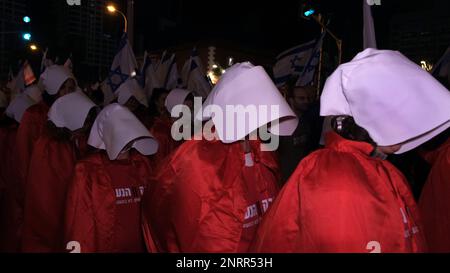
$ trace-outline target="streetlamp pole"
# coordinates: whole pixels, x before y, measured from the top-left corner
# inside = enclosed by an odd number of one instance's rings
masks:
[[[322,28],[325,31],[335,40],[338,50],[338,61],[340,65],[342,62],[342,40],[337,37],[333,32],[332,33],[318,16],[312,15],[312,17]]]
[[[123,17],[124,21],[124,33],[127,33],[128,31],[128,21],[126,15],[115,7],[114,5],[109,5],[105,8],[107,8],[108,12],[113,13],[117,12],[118,13]]]
[[[130,44],[131,47],[133,47],[134,37],[134,0],[127,0],[127,12],[128,24],[127,31]]]

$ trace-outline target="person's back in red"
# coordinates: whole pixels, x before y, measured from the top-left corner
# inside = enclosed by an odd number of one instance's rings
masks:
[[[74,241],[79,242],[82,253],[91,252],[146,252],[140,222],[140,200],[144,189],[147,185],[148,178],[152,173],[147,159],[143,156],[138,154],[133,154],[129,160],[120,160],[110,161],[102,151],[78,162],[75,168],[75,173],[68,192],[66,207],[65,244]]]
[[[75,136],[82,136],[88,132],[95,118],[97,110],[94,103],[79,91],[62,97],[55,101],[49,112],[49,120],[40,138],[36,141],[29,167],[25,192],[22,252],[63,252],[64,213],[65,209],[67,188],[73,174],[73,170],[77,159],[77,155],[80,155],[79,146],[75,140]]]
[[[14,122],[7,122],[10,124],[4,124],[0,130],[0,181],[1,185],[0,194],[0,252],[19,252],[18,244],[19,240],[16,228],[18,219],[16,218],[17,202],[15,199],[17,187],[15,187],[15,172],[13,172],[13,158],[16,154],[15,147],[16,136],[18,124]]]
[[[252,142],[250,152],[246,155],[241,142],[225,145],[219,141],[200,141],[192,140],[184,143],[165,161],[144,197],[144,229],[155,236],[153,238],[159,251],[164,252],[246,252],[260,219],[278,191],[277,186],[278,171],[277,164],[271,156],[259,150],[259,142]]]
[[[64,246],[69,252],[145,252],[144,235],[141,226],[141,198],[152,174],[149,162],[145,156],[155,153],[157,149],[157,144],[143,124],[126,108],[116,104],[111,104],[103,109],[96,119],[91,131],[88,144],[104,151],[90,155],[76,164],[74,175],[67,194]],[[149,251],[155,251],[152,247]]]
[[[144,198],[144,231],[152,236],[153,241],[147,241],[148,245],[154,243],[160,252],[226,252],[230,253],[247,252],[261,218],[278,192],[279,175],[278,164],[273,153],[274,147],[269,145],[263,145],[252,132],[257,131],[262,134],[261,128],[276,120],[282,129],[272,133],[276,135],[292,133],[298,123],[295,115],[280,94],[263,68],[247,62],[236,64],[227,70],[207,99],[202,112],[195,116],[197,122],[209,120],[206,124],[202,133],[192,140],[186,141],[164,160]],[[236,118],[230,105],[242,109],[249,107],[277,107],[278,111],[270,116],[258,113],[251,120]],[[177,110],[172,108],[186,101],[186,90],[179,90],[180,100],[169,105],[166,100],[167,109],[176,115]],[[230,116],[236,122],[224,121]]]
[[[425,245],[419,219],[417,207],[406,180],[400,172],[387,161],[369,156],[374,148],[368,143],[347,140],[334,133],[329,133],[325,148],[314,153],[304,159],[290,178],[263,220],[251,249],[252,252],[315,252],[319,253],[342,252],[423,252]]]
[[[26,110],[36,102],[26,94],[27,88],[23,94],[17,95],[11,102],[6,110],[1,122],[1,138],[2,147],[0,153],[1,158],[0,171],[1,178],[4,182],[5,188],[4,197],[0,206],[1,210],[0,229],[0,250],[3,252],[20,252],[20,241],[22,217],[22,209],[20,197],[21,188],[19,186],[15,166],[17,154],[16,145],[17,130]]]
[[[17,153],[17,160],[15,163],[15,167],[17,174],[17,182],[20,189],[19,190],[17,199],[19,200],[19,205],[23,208],[26,184],[30,161],[35,142],[40,137],[47,119],[47,114],[52,102],[57,98],[65,95],[74,91],[76,87],[76,82],[74,77],[68,69],[61,66],[55,65],[47,68],[41,76],[41,81],[45,92],[43,96],[45,99],[37,104],[30,107],[24,114],[17,133],[16,145]]]
[[[310,155],[301,162],[269,210],[259,229],[257,238],[252,247],[253,251],[262,252],[426,252],[426,243],[418,209],[409,186],[400,171],[385,160],[391,154],[403,154],[421,145],[450,127],[450,93],[430,75],[397,51],[367,48],[349,62],[339,66],[326,81],[321,97],[321,116],[330,117],[332,131],[327,136],[326,148]]]
[[[149,130],[152,135],[157,139],[159,144],[159,148],[157,153],[151,157],[152,162],[155,162],[156,165],[158,165],[172,152],[182,143],[174,140],[171,135],[172,121],[169,117],[157,117],[153,119],[153,124],[150,130]]]
[[[449,200],[450,188],[450,137],[441,146],[426,157],[427,161],[432,165],[432,167],[421,194],[419,202],[419,206],[422,218],[429,251],[432,252],[450,252],[450,204]]]
[[[71,178],[74,166],[76,162],[75,151],[73,145],[70,141],[59,141],[55,140],[44,131],[40,138],[36,141],[30,163],[25,193],[22,247],[22,252],[62,252],[62,236],[63,226],[60,224],[64,218],[64,213],[65,197],[67,185]]]

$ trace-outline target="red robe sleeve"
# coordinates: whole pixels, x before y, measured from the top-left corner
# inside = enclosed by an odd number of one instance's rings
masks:
[[[325,149],[311,155],[302,161],[264,217],[251,248],[251,252],[390,252],[422,252],[424,244],[417,216],[417,207],[402,175],[386,162],[355,153],[339,152]]]
[[[17,186],[16,173],[13,167],[15,162],[14,158],[16,154],[15,145],[17,129],[16,125],[9,127],[1,128],[3,139],[2,138],[3,148],[1,156],[3,160],[0,165],[0,172],[5,182],[3,196],[0,202],[0,252],[19,252],[20,248],[20,236],[21,214],[22,210],[18,203],[17,196],[18,187]]]
[[[23,252],[60,252],[64,251],[63,244],[64,218],[65,212],[66,194],[76,161],[75,154],[72,143],[53,140],[44,135],[36,142],[30,164],[26,188],[22,248]]]
[[[25,193],[25,187],[28,170],[34,144],[40,136],[45,124],[47,117],[48,107],[42,102],[32,106],[25,111],[18,129],[16,139],[16,143],[17,161],[15,162],[17,170],[17,174],[20,190],[19,202],[23,205],[23,200]]]
[[[69,252],[79,252],[86,253],[111,251],[112,237],[112,227],[114,224],[114,212],[115,196],[113,192],[109,180],[102,166],[100,156],[97,154],[91,158],[78,162],[75,169],[73,178],[68,190],[67,196],[65,221],[64,242],[65,249]]]
[[[449,198],[450,194],[450,138],[446,143],[441,146],[434,154],[431,171],[430,172],[421,194],[419,204],[424,226],[425,235],[427,240],[428,247],[430,252],[450,252],[450,202]]]
[[[151,127],[150,132],[157,140],[159,145],[157,153],[151,157],[151,160],[155,166],[158,166],[170,153],[176,149],[180,145],[171,137],[171,128],[172,124],[170,119],[155,118],[152,128]]]
[[[218,141],[188,141],[178,148],[161,166],[156,177],[144,199],[144,224],[148,225],[158,250],[162,252],[237,252],[240,244],[244,221],[244,216],[249,205],[245,197],[246,187],[253,186],[259,187],[258,194],[274,197],[277,191],[275,175],[255,159],[254,175],[245,178],[242,171],[244,167],[243,154],[239,143],[225,145]],[[255,179],[250,182],[249,177]]]
[[[116,219],[116,196],[111,183],[111,179],[105,168],[105,164],[108,164],[108,160],[103,152],[90,155],[76,164],[73,178],[68,190],[67,196],[64,241],[64,245],[68,252],[80,252],[84,253],[105,252],[110,253],[118,250],[114,248],[114,235]],[[134,174],[141,184],[147,186],[151,172],[151,168],[146,158],[140,155],[132,155]]]

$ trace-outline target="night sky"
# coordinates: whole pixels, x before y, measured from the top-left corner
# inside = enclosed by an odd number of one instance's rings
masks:
[[[226,41],[256,53],[275,58],[277,54],[288,48],[315,38],[320,34],[320,27],[316,22],[299,18],[299,8],[301,1],[241,1],[232,0],[224,1],[150,0],[135,0],[135,50],[137,55],[141,55],[144,50],[161,50],[179,45],[192,45],[202,41]],[[329,28],[339,37],[343,40],[343,61],[348,61],[358,52],[362,50],[362,0],[339,1],[335,0],[317,0],[309,2],[316,6],[316,10],[324,15],[329,22]],[[398,14],[411,11],[428,10],[444,4],[445,0],[429,0],[425,1],[407,0],[381,0],[381,6],[372,7],[379,49],[391,48],[389,39],[391,18]],[[44,46],[53,47],[59,38],[54,35],[55,26],[51,23],[53,14],[49,14],[47,10],[48,0],[30,1],[30,12],[33,17],[33,31],[37,42]],[[107,33],[118,37],[122,27],[121,20],[112,16],[106,20],[104,28]],[[336,55],[336,48],[333,40],[328,36],[324,43],[325,49],[332,55]],[[162,29],[160,24],[166,20],[175,24]],[[64,52],[68,54],[74,49],[66,48]],[[76,47],[76,43],[72,43],[71,47]],[[425,17],[416,20],[427,20]],[[121,10],[127,10],[122,5]]]

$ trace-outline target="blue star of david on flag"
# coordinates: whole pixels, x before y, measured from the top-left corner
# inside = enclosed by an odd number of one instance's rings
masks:
[[[112,91],[114,92],[118,89],[120,85],[126,81],[129,77],[129,75],[123,74],[119,65],[116,69],[110,71],[107,81],[107,82],[110,86]]]

